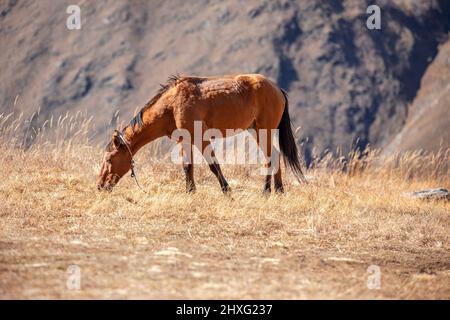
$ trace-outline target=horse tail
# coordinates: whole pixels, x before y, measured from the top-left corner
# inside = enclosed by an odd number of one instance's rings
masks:
[[[290,167],[291,171],[292,171],[299,182],[303,182],[308,183],[302,171],[299,157],[298,150],[292,130],[292,127],[288,107],[289,109],[288,98],[287,94],[282,88],[281,90],[285,100],[285,104],[284,109],[281,120],[278,126],[279,134],[279,143],[281,151],[285,165]]]

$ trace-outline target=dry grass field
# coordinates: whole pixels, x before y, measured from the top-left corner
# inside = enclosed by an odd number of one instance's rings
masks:
[[[233,191],[230,197],[222,195],[217,182],[207,167],[196,167],[197,194],[185,195],[183,173],[180,166],[152,159],[149,147],[137,155],[137,171],[142,184],[149,194],[142,193],[127,174],[112,192],[97,192],[95,181],[103,149],[85,142],[89,123],[75,118],[46,123],[49,129],[33,134],[38,137],[32,147],[25,149],[18,133],[24,122],[1,116],[0,125],[0,298],[47,298],[192,299],[214,298],[285,299],[335,298],[352,299],[374,298],[379,299],[450,299],[450,201],[419,201],[403,196],[404,192],[431,187],[450,187],[449,151],[433,155],[412,154],[381,160],[374,151],[363,161],[353,157],[342,171],[340,161],[324,160],[306,173],[311,183],[299,186],[288,171],[283,174],[287,193],[266,197],[261,194],[262,182],[257,166],[223,166]],[[81,271],[81,290],[69,290],[66,286],[69,265],[78,265]],[[380,266],[381,285],[379,289],[367,288],[368,268],[372,265]]]

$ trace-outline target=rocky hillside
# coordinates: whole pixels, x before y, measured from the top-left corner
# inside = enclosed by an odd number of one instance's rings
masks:
[[[408,118],[406,123],[400,132],[386,149],[387,152],[413,150],[422,149],[428,151],[435,151],[440,148],[445,149],[450,148],[450,41],[448,41],[440,47],[438,55],[428,68],[422,79],[420,89],[409,110]]]
[[[24,112],[28,116],[40,107],[40,114],[32,120],[37,126],[51,115],[81,111],[94,116],[92,138],[99,142],[120,120],[125,121],[152,96],[158,85],[173,73],[209,75],[258,72],[270,76],[289,92],[295,125],[300,126],[299,139],[303,141],[306,161],[310,161],[313,155],[340,148],[345,152],[353,146],[382,146],[400,132],[407,118],[409,106],[415,97],[423,74],[438,53],[438,45],[445,40],[450,27],[450,2],[445,0],[417,1],[408,0],[378,1],[382,17],[381,30],[366,29],[366,8],[372,1],[359,0],[331,1],[189,1],[176,0],[164,1],[110,1],[104,0],[80,1],[82,24],[81,30],[67,30],[66,25],[68,0],[5,0],[0,2],[0,112]],[[422,108],[429,108],[425,101]]]

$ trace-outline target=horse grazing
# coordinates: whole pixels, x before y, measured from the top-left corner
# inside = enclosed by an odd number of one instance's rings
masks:
[[[122,131],[115,130],[105,151],[98,179],[98,189],[111,190],[129,169],[134,177],[133,155],[146,144],[162,136],[170,136],[177,129],[185,129],[192,137],[194,133],[194,125],[197,121],[201,123],[202,133],[209,129],[219,130],[225,138],[228,132],[253,128],[257,133],[256,138],[259,146],[259,130],[271,131],[278,128],[280,150],[285,162],[299,180],[305,181],[302,171],[289,115],[287,94],[270,80],[260,74],[244,74],[232,76],[212,77],[172,76],[158,92],[139,112]],[[186,154],[192,155],[193,142],[179,141],[182,147],[183,167],[186,177],[186,192],[195,192],[193,161]],[[211,170],[218,180],[224,193],[230,192],[230,188],[223,174],[213,151],[205,154],[205,149],[209,147],[211,141],[207,139],[199,147]],[[283,192],[283,187],[278,157],[278,170],[266,171],[263,191],[271,193],[271,177],[274,176],[275,192]],[[272,135],[268,135],[266,147],[263,152],[266,159],[265,168],[271,167],[272,143]]]

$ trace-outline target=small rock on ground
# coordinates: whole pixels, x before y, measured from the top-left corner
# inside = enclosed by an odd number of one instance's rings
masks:
[[[444,188],[437,188],[433,189],[429,189],[406,193],[407,196],[418,199],[435,200],[450,200],[450,194],[448,190]]]

